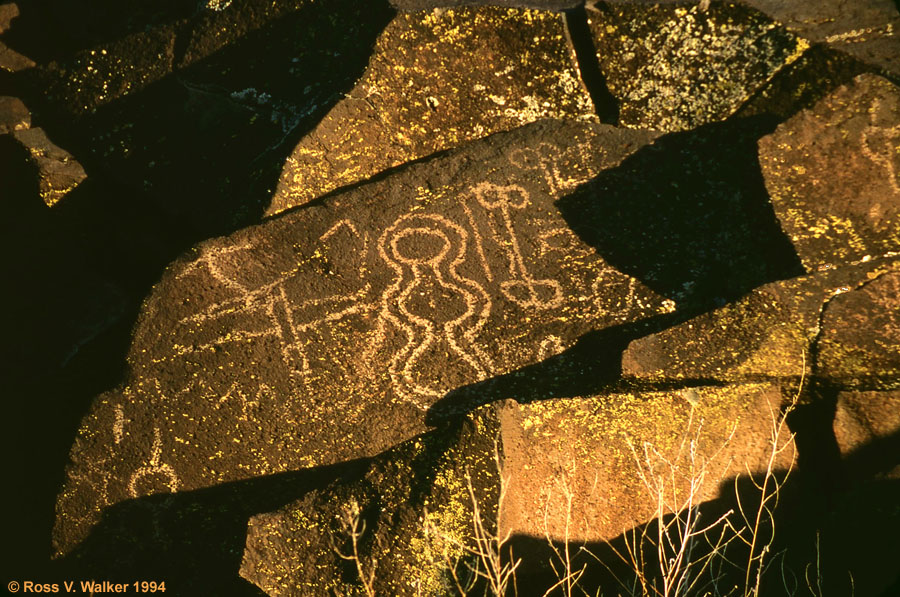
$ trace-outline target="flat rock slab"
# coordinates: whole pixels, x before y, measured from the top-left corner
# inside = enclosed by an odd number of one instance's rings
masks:
[[[900,89],[882,77],[866,74],[858,77],[850,84],[836,90],[809,110],[803,111],[784,123],[771,135],[759,140],[759,158],[773,206],[782,227],[791,240],[807,271],[820,270],[875,257],[900,250]]]
[[[82,166],[70,153],[56,145],[49,139],[43,129],[39,128],[20,129],[12,132],[13,137],[27,150],[39,173],[39,194],[47,206],[52,206],[58,202],[88,177]]]
[[[487,138],[379,181],[203,244],[171,265],[145,303],[128,357],[129,377],[122,389],[97,397],[78,435],[58,509],[55,545],[64,553],[85,537],[104,507],[137,496],[185,490],[374,455],[425,430],[425,409],[452,389],[544,359],[566,349],[587,331],[672,311],[671,302],[613,268],[572,232],[553,203],[561,194],[650,143],[653,134],[598,125],[546,121]],[[621,288],[627,288],[634,300],[622,301]]]
[[[446,595],[453,582],[450,570],[483,564],[467,550],[477,549],[472,529],[476,506],[479,520],[488,535],[496,533],[497,510],[500,491],[499,447],[500,429],[498,407],[490,406],[476,411],[451,428],[436,430],[402,444],[376,457],[362,474],[315,491],[278,511],[253,517],[250,521],[240,574],[272,596],[350,594],[362,589],[364,581],[377,595]],[[343,559],[357,553],[358,562],[349,567]],[[355,546],[351,535],[358,532]]]
[[[900,262],[893,258],[858,265],[765,285],[739,301],[658,333],[633,341],[622,356],[623,375],[646,380],[748,381],[766,379],[779,379],[794,385],[804,374],[827,375],[828,367],[835,368],[830,377],[834,383],[852,387],[855,377],[839,367],[822,353],[824,344],[818,348],[819,360],[815,370],[812,353],[817,343],[828,343],[837,351],[838,335],[848,333],[848,325],[840,321],[840,304],[869,299],[869,294],[896,277]],[[881,349],[876,348],[898,331],[896,322],[886,321],[886,308],[876,301],[871,307],[881,324],[891,324],[871,338],[862,332],[857,338],[866,339],[858,348],[877,351],[883,360],[892,360],[890,344]],[[859,366],[874,378],[896,376],[895,369],[883,369],[877,357]],[[834,324],[829,329],[820,320],[824,312],[837,313]],[[861,322],[868,316],[865,312],[854,311],[854,316]],[[885,280],[869,290],[865,289],[883,276]],[[836,300],[838,307],[830,306]]]
[[[782,69],[797,60],[809,46],[807,42],[791,33],[758,11],[738,4],[714,2],[705,11],[699,3],[661,3],[601,2],[589,14],[589,22],[600,66],[610,91],[619,102],[619,122],[624,126],[672,131],[686,130],[704,124],[725,119],[734,113]]]
[[[829,301],[822,314],[822,331],[818,341],[818,362],[817,375],[831,384],[861,390],[900,390],[900,272],[894,271],[872,277],[859,287],[838,295]]]
[[[398,15],[379,37],[365,73],[353,89],[302,139],[286,162],[267,214],[272,214],[305,203],[332,190],[364,180],[381,171],[496,132],[507,130],[544,118],[595,120],[593,104],[581,81],[561,16],[550,12],[485,7],[453,9]]]

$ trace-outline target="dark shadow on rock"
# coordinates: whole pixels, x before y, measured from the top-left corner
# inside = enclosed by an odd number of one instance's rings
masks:
[[[556,203],[572,229],[608,263],[676,303],[676,312],[593,331],[581,337],[573,347],[545,361],[449,392],[430,408],[426,420],[433,425],[482,404],[510,397],[520,402],[563,397],[583,396],[612,388],[621,378],[621,355],[631,341],[675,325],[736,299],[763,284],[804,274],[798,255],[779,226],[766,191],[757,159],[757,139],[772,131],[777,121],[764,117],[754,117],[709,125],[687,132],[666,135],[624,160],[618,167],[606,170]]]
[[[446,394],[428,409],[425,422],[430,425],[442,425],[453,419],[482,405],[505,399],[512,399],[522,403],[558,398],[584,396],[607,390],[613,390],[621,380],[621,366],[622,354],[632,340],[663,330],[699,314],[699,312],[677,312],[652,317],[647,319],[592,331],[580,337],[573,346],[559,354],[511,372],[458,388]]]
[[[706,125],[688,132],[668,134],[626,159],[620,166],[605,171],[558,202],[559,210],[575,232],[613,267],[634,277],[658,293],[675,301],[679,307],[722,305],[765,283],[804,274],[799,258],[778,223],[770,203],[757,158],[757,139],[773,131],[777,121],[762,116]]]
[[[900,479],[883,477],[900,463],[900,432],[888,437],[863,446],[847,456],[833,473],[845,477],[844,488],[824,493],[795,470],[780,489],[774,516],[759,527],[756,555],[771,540],[767,558],[771,567],[762,579],[760,595],[853,595],[882,596],[890,595],[900,545],[900,516],[895,505],[900,502]],[[633,527],[609,542],[569,542],[572,571],[584,570],[578,585],[590,595],[633,594],[624,587],[637,586],[637,595],[642,591],[630,558],[643,562],[647,582],[660,584],[659,557],[655,543],[661,523],[665,529],[676,517],[672,514]],[[563,553],[567,545],[563,541],[518,534],[509,541],[514,555],[524,559],[516,579],[520,597],[541,595],[559,579],[550,564],[551,560],[559,571],[562,562],[554,552]],[[747,474],[721,482],[718,498],[699,504],[694,512],[700,529],[725,515],[737,529],[744,528],[737,494],[750,520],[754,521],[761,494]],[[735,539],[716,560],[717,564],[698,578],[698,589],[687,594],[729,594],[738,586],[737,594],[743,594],[749,547]],[[700,537],[692,546],[691,561],[698,562],[711,550],[708,542]],[[784,482],[786,471],[776,470],[773,477]],[[673,544],[680,544],[672,526]],[[680,512],[680,520],[685,520],[687,511]],[[562,589],[549,595],[564,595]],[[750,587],[756,578],[751,574]]]
[[[262,591],[238,576],[245,545],[248,519],[254,515],[273,511],[342,476],[353,476],[365,468],[367,460],[357,460],[338,464],[228,483],[206,489],[148,496],[116,504],[105,511],[101,521],[82,544],[57,564],[56,574],[70,578],[106,579],[115,582],[132,582],[136,579],[166,581],[166,595],[263,595]]]

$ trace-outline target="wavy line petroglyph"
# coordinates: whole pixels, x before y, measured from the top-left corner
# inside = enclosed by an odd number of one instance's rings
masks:
[[[221,260],[238,251],[249,251],[252,246],[245,244],[214,251],[208,251],[179,274],[178,279],[205,266],[210,276],[224,287],[235,292],[235,297],[210,305],[198,313],[179,319],[180,324],[203,324],[237,314],[257,315],[264,314],[271,324],[264,329],[232,329],[210,342],[189,346],[176,346],[173,352],[176,357],[188,354],[212,350],[222,345],[266,337],[278,338],[283,362],[293,375],[306,376],[311,372],[303,334],[327,323],[377,308],[377,303],[364,301],[371,291],[371,285],[367,284],[354,293],[329,296],[301,301],[293,301],[284,285],[300,274],[300,266],[268,283],[252,289],[226,273],[221,266]],[[321,237],[326,240],[344,226],[362,239],[353,223],[348,220],[340,220]],[[304,317],[302,311],[311,308],[320,312],[324,309],[327,313],[323,316]],[[364,262],[364,254],[359,261]]]
[[[138,468],[130,477],[128,483],[128,488],[129,492],[132,497],[138,497],[146,494],[141,494],[137,487],[137,483],[145,477],[154,476],[163,476],[166,480],[166,485],[171,492],[176,492],[180,486],[181,482],[173,467],[168,464],[161,462],[162,448],[159,427],[154,427],[154,439],[151,451],[151,456],[148,465]]]
[[[381,308],[382,329],[378,332],[380,342],[384,341],[384,324],[389,323],[405,336],[405,344],[392,358],[388,367],[395,390],[399,396],[422,408],[427,408],[433,398],[441,396],[448,388],[423,386],[415,381],[414,372],[421,357],[439,341],[445,341],[453,354],[460,358],[474,370],[479,380],[485,378],[494,370],[490,358],[478,345],[477,336],[486,323],[492,304],[489,295],[480,284],[460,274],[458,268],[466,258],[468,235],[464,229],[442,216],[434,214],[408,214],[401,217],[383,232],[378,243],[378,250],[381,257],[395,273],[395,279],[382,295]],[[430,313],[426,316],[416,313],[413,301],[431,282],[464,302],[464,312],[446,321],[440,322],[446,314]]]
[[[506,251],[509,262],[509,274],[512,280],[501,282],[501,291],[505,297],[523,307],[533,307],[539,309],[549,309],[561,305],[563,298],[562,288],[559,282],[550,279],[536,280],[529,273],[512,223],[511,210],[527,208],[529,196],[525,189],[517,185],[502,186],[484,181],[470,189],[478,201],[484,208],[499,213],[503,226],[503,232],[493,229],[498,245]]]
[[[900,195],[900,174],[897,170],[897,153],[900,146],[900,124],[887,128],[876,124],[877,115],[881,112],[885,103],[882,98],[876,98],[869,112],[870,116],[870,124],[862,133],[861,145],[862,153],[871,160],[884,168],[888,176],[888,182],[896,194]],[[891,114],[893,110],[888,106],[886,113]]]

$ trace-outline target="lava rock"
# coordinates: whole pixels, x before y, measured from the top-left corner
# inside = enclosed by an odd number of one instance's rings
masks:
[[[481,540],[497,536],[500,469],[498,406],[481,408],[453,427],[437,430],[405,442],[375,458],[360,476],[339,481],[277,511],[250,519],[241,575],[264,590],[269,595],[346,594],[363,589],[386,595],[445,595],[454,586],[453,575],[484,564],[473,554],[482,546],[473,538],[473,524],[481,524]]]
[[[359,182],[389,168],[495,133],[545,118],[595,120],[594,107],[581,79],[561,16],[546,12],[485,7],[451,9],[425,13],[401,14],[392,21],[378,39],[368,67],[356,86],[301,141],[287,160],[267,214],[272,214],[307,202],[340,187]]]
[[[873,276],[863,284],[847,292],[842,292],[829,301],[822,314],[822,330],[818,343],[818,362],[817,375],[832,385],[858,390],[895,390],[900,388],[900,353],[897,349],[900,344],[900,273],[895,271]]]
[[[840,88],[807,111],[803,111],[784,123],[771,135],[760,140],[760,162],[774,209],[785,232],[790,238],[807,271],[815,271],[877,257],[900,249],[900,96],[900,89],[882,77],[867,74],[858,76],[851,84]]]
[[[53,206],[86,179],[87,175],[80,163],[69,153],[52,142],[42,128],[30,128],[12,131],[12,135],[28,152],[38,169],[39,175],[40,196],[48,206]]]
[[[373,455],[425,431],[426,409],[452,389],[552,356],[592,329],[643,319],[673,310],[669,301],[610,266],[569,228],[552,202],[564,193],[652,141],[653,134],[598,125],[544,121],[476,142],[378,181],[201,245],[172,264],[143,306],[128,358],[130,374],[125,385],[96,399],[81,428],[58,507],[55,546],[66,553],[85,537],[103,509],[129,498],[193,489]],[[634,300],[624,302],[619,294],[624,286]]]
[[[729,117],[769,82],[778,72],[797,60],[808,49],[809,44],[759,12],[738,4],[715,2],[704,8],[702,3],[662,3],[600,2],[588,15],[599,64],[610,92],[619,102],[619,123],[625,126],[670,131],[685,130]]]

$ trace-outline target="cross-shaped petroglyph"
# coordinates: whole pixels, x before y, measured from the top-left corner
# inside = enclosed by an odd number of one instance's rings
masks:
[[[431,403],[421,400],[441,397],[449,388],[418,383],[414,375],[423,356],[441,342],[445,342],[450,352],[469,366],[481,380],[493,371],[491,359],[478,345],[477,336],[485,324],[491,309],[491,298],[482,286],[459,272],[459,267],[466,259],[468,234],[464,229],[443,216],[435,214],[409,214],[402,216],[383,232],[378,243],[379,255],[395,273],[395,279],[382,296],[380,313],[382,325],[378,332],[379,345],[384,343],[386,322],[405,335],[404,345],[392,358],[388,367],[395,390],[398,395],[424,409]]]
[[[304,334],[324,324],[334,322],[349,316],[377,308],[377,304],[365,302],[371,291],[371,284],[366,284],[354,293],[334,295],[300,301],[293,299],[286,286],[301,275],[302,264],[267,283],[253,287],[238,277],[242,261],[235,262],[233,255],[239,252],[249,253],[253,248],[247,243],[224,248],[208,249],[194,262],[190,264],[179,274],[178,279],[203,269],[226,289],[232,291],[235,296],[218,303],[211,304],[199,312],[179,320],[180,325],[205,324],[238,314],[250,315],[264,315],[269,325],[254,326],[251,319],[246,328],[233,328],[211,341],[187,347],[176,347],[175,356],[212,350],[222,345],[273,336],[279,341],[282,360],[293,376],[305,377],[311,372]],[[326,240],[343,227],[359,237],[356,227],[348,220],[340,220],[319,239]],[[360,237],[366,250],[367,244],[366,237]],[[226,265],[233,265],[234,272],[227,271]],[[359,261],[364,262],[364,254]]]
[[[511,210],[525,209],[529,203],[529,196],[525,189],[517,185],[502,186],[485,182],[472,187],[471,191],[481,206],[499,215],[502,223],[502,231],[498,231],[492,226],[497,243],[507,254],[509,265],[509,276],[514,279],[501,282],[501,291],[505,297],[523,307],[531,307],[539,309],[546,309],[558,307],[562,303],[563,297],[560,283],[552,279],[535,280],[527,269],[518,239],[512,223]]]
[[[145,492],[141,492],[138,487],[138,483],[142,480],[149,477],[163,477],[166,486],[172,494],[177,491],[181,484],[181,481],[172,466],[161,461],[162,451],[162,445],[159,427],[154,427],[154,438],[151,450],[151,455],[148,464],[137,469],[130,477],[128,483],[128,489],[131,496],[136,497],[148,494]]]

